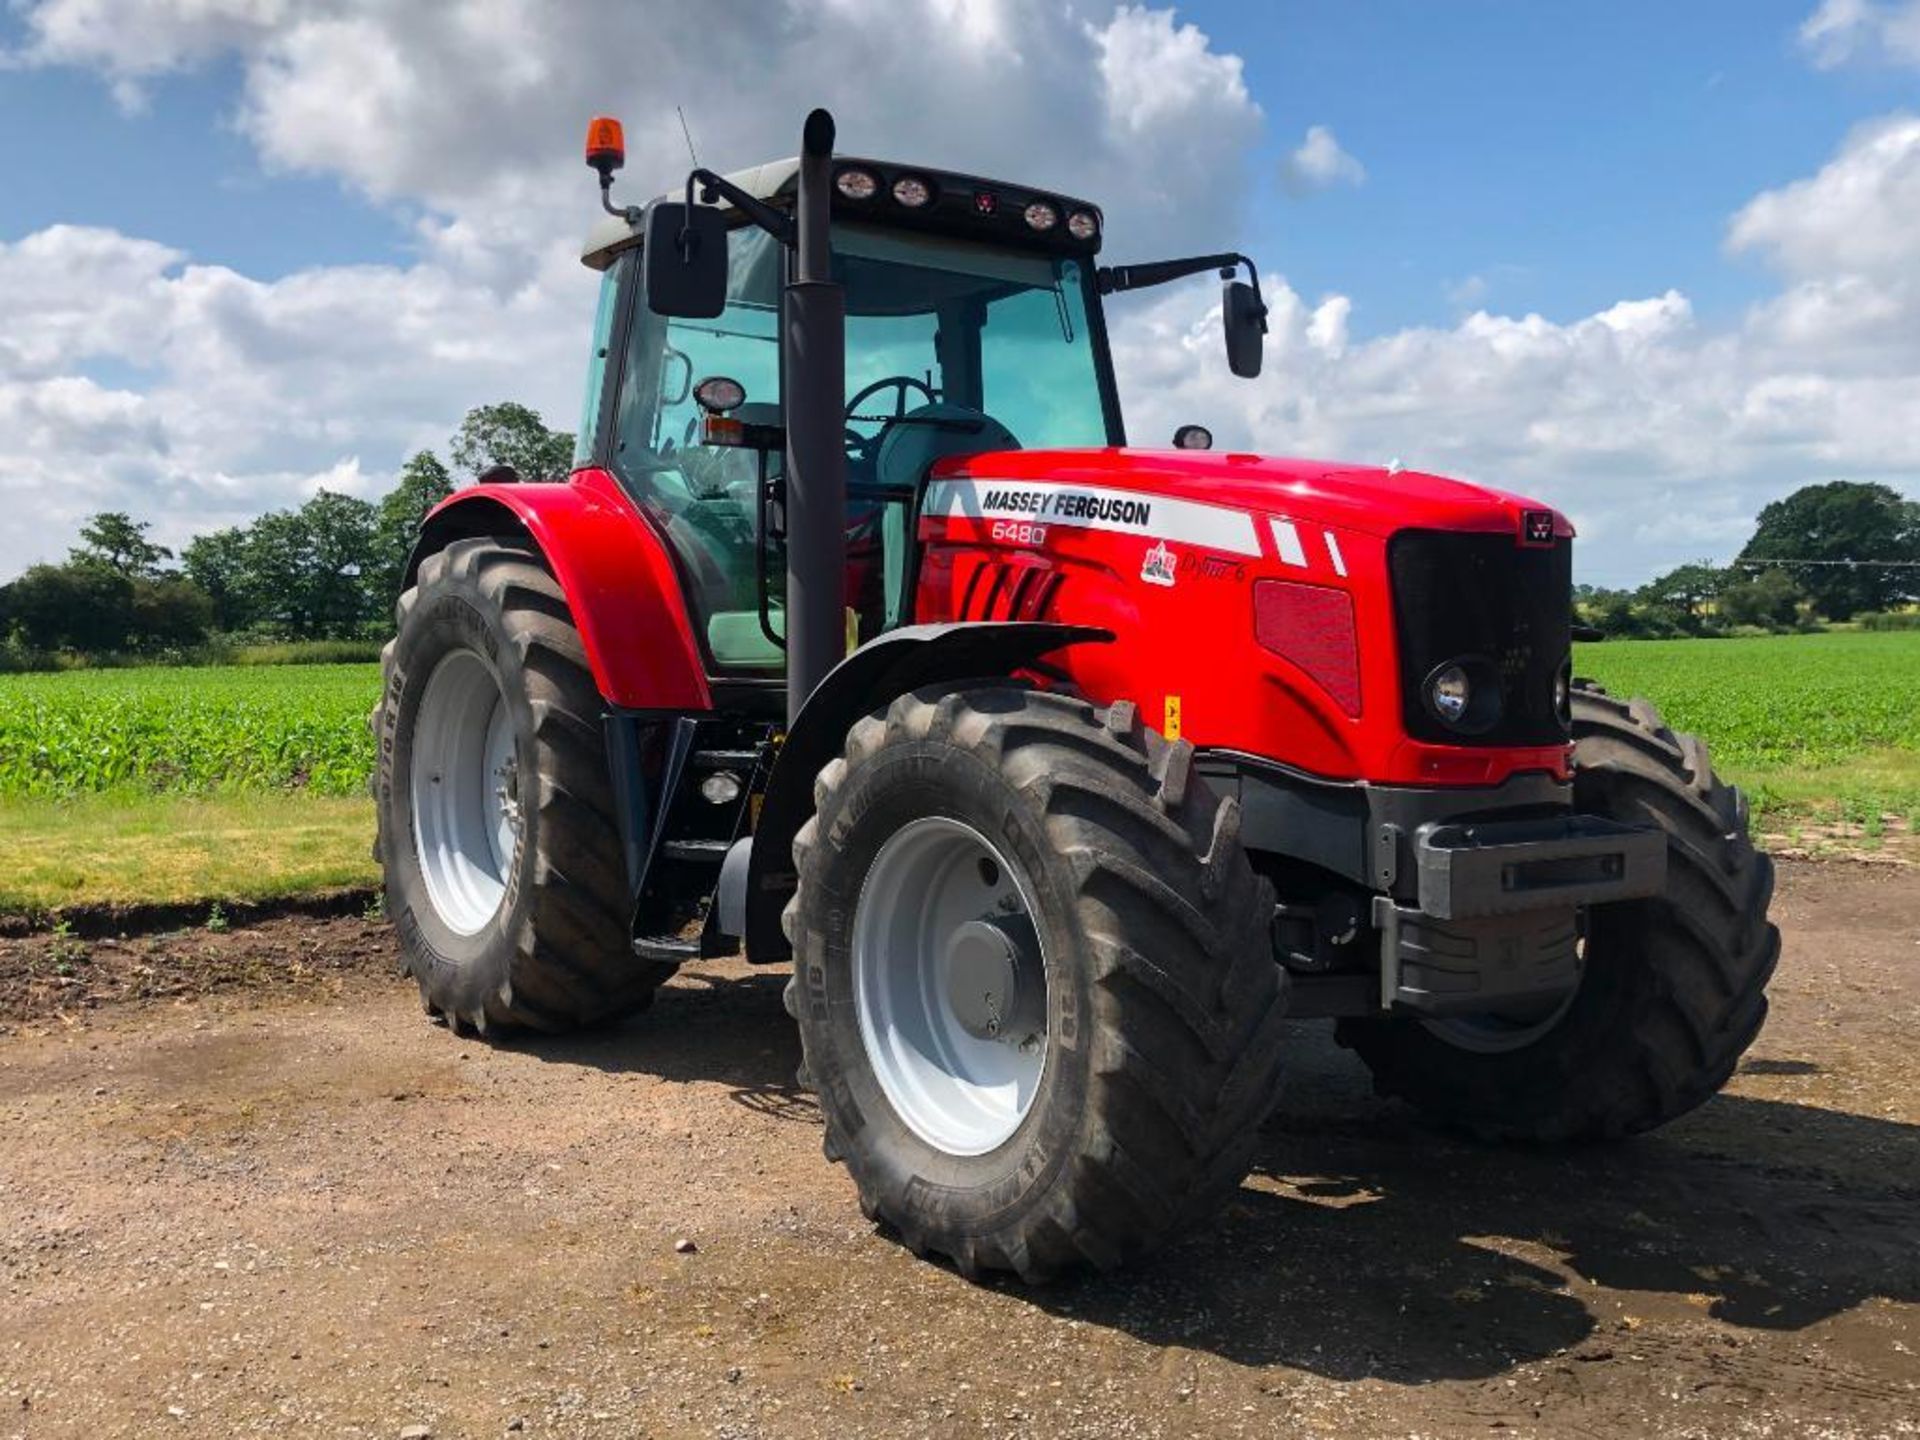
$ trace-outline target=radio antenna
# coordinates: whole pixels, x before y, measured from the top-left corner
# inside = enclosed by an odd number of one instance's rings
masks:
[[[697,154],[682,107],[676,104],[676,113],[679,118],[685,139],[689,149],[690,158],[695,169],[700,168]]]

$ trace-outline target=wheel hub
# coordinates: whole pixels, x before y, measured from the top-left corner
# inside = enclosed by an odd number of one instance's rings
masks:
[[[1023,915],[1003,915],[966,921],[954,928],[946,950],[947,1000],[963,1030],[976,1039],[1020,1044],[1045,1027],[1045,982],[1032,923]]]

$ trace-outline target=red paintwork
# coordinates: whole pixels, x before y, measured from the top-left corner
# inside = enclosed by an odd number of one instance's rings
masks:
[[[1507,494],[1427,474],[1234,454],[1113,449],[1000,452],[940,462],[933,476],[1071,484],[1200,502],[1250,516],[1261,554],[1240,556],[1169,541],[1178,569],[1172,586],[1148,584],[1141,575],[1153,537],[1049,524],[1044,540],[1018,539],[1019,519],[924,518],[915,620],[1038,618],[1102,625],[1117,635],[1113,644],[1072,647],[1060,658],[1073,685],[1098,702],[1132,699],[1149,723],[1165,729],[1169,700],[1180,711],[1180,733],[1198,746],[1240,750],[1332,778],[1421,785],[1491,786],[1522,770],[1569,775],[1570,747],[1496,748],[1434,745],[1409,740],[1403,732],[1386,551],[1390,535],[1406,527],[1519,533],[1522,511],[1548,508]],[[609,702],[635,708],[711,709],[711,695],[672,561],[662,540],[607,471],[588,468],[566,483],[471,487],[443,502],[436,517],[463,505],[494,504],[509,510],[538,542],[570,598],[596,680]],[[1295,664],[1257,639],[1254,584],[1262,578],[1329,588],[1349,594],[1358,649],[1357,715],[1350,673],[1335,662],[1341,627],[1317,636]],[[1287,564],[1275,542],[1274,518],[1293,522],[1308,564]],[[1555,514],[1556,537],[1571,539],[1572,526]],[[1337,573],[1329,534],[1347,573]]]
[[[623,707],[706,710],[712,703],[700,654],[687,615],[675,569],[662,540],[606,470],[589,468],[576,471],[568,482],[474,486],[456,492],[433,511],[428,523],[463,506],[492,504],[505,508],[530,532],[568,596],[596,682],[607,701]]]
[[[1154,537],[1052,524],[1038,542],[1020,517],[924,517],[915,619],[1044,618],[1103,626],[1116,633],[1115,643],[1074,647],[1058,658],[1076,687],[1100,703],[1130,698],[1150,724],[1164,726],[1170,701],[1180,712],[1180,733],[1196,745],[1247,751],[1326,777],[1400,784],[1489,786],[1523,770],[1569,775],[1570,747],[1491,748],[1435,745],[1408,740],[1403,731],[1385,543],[1396,530],[1421,527],[1519,534],[1522,511],[1549,508],[1514,496],[1423,473],[1206,452],[1102,449],[992,453],[941,462],[934,478],[1065,483],[1201,502],[1252,515],[1261,553],[1255,558],[1169,541],[1179,567],[1173,586],[1147,584],[1141,576]],[[1253,586],[1261,578],[1324,586],[1350,594],[1359,651],[1359,714],[1350,714],[1340,701],[1352,697],[1344,674],[1329,694],[1310,672],[1257,643]],[[1292,521],[1307,564],[1286,564],[1274,535],[1273,519]],[[1324,643],[1300,659],[1325,674],[1330,661]],[[1564,544],[1573,528],[1556,513],[1555,532]]]

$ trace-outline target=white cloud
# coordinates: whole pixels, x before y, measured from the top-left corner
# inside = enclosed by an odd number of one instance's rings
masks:
[[[1914,273],[1917,252],[1915,226],[1920,223],[1920,115],[1896,114],[1862,125],[1850,135],[1837,156],[1814,175],[1756,197],[1735,215],[1728,233],[1732,250],[1759,252],[1783,272],[1794,277],[1850,273],[1891,280]]]
[[[416,220],[420,257],[412,264],[319,268],[267,283],[116,231],[59,226],[0,244],[0,415],[36,418],[0,429],[0,490],[37,523],[0,528],[0,575],[63,551],[80,516],[105,504],[153,516],[168,538],[302,499],[320,482],[376,493],[411,448],[441,444],[466,407],[507,396],[528,401],[559,426],[573,425],[596,278],[578,264],[578,242],[598,212],[592,179],[576,157],[585,116],[598,110],[625,116],[630,150],[622,191],[641,200],[686,172],[675,102],[684,104],[703,162],[729,167],[794,152],[805,111],[823,101],[836,110],[843,148],[1016,177],[1105,201],[1110,228],[1137,257],[1188,250],[1237,236],[1248,160],[1261,123],[1234,56],[1218,54],[1200,30],[1145,6],[1031,6],[1020,0],[788,0],[730,11],[668,2],[548,5],[541,0],[456,0],[424,6],[341,0],[42,0],[21,8],[27,41],[15,61],[90,67],[110,84],[139,87],[212,60],[231,60],[241,77],[234,121],[269,169],[328,175]],[[71,393],[56,427],[54,379],[92,387]],[[942,37],[934,64],[926,35]]]
[[[1818,68],[1829,69],[1864,60],[1902,66],[1920,66],[1920,0],[1824,0],[1802,24],[1798,33],[1801,44]]]
[[[1314,125],[1309,128],[1303,141],[1282,163],[1280,178],[1291,194],[1302,195],[1342,185],[1357,186],[1365,182],[1366,172],[1361,163],[1341,147],[1332,130],[1327,126]]]
[[[65,550],[82,515],[107,506],[155,517],[166,540],[303,499],[321,484],[376,494],[411,449],[440,442],[470,404],[521,397],[562,427],[573,424],[594,280],[576,259],[596,198],[575,146],[588,111],[625,113],[632,198],[664,187],[686,164],[674,101],[684,102],[704,162],[725,166],[793,151],[799,117],[822,100],[836,108],[844,147],[1033,180],[1104,202],[1116,261],[1241,243],[1243,181],[1263,125],[1237,59],[1165,10],[991,0],[785,0],[734,19],[727,7],[460,0],[428,6],[337,0],[43,0],[23,11],[31,61],[93,67],[109,83],[162,84],[168,71],[229,59],[241,75],[236,121],[268,167],[328,175],[416,220],[420,254],[411,264],[321,267],[266,282],[115,231],[60,225],[0,244],[0,503],[32,523],[0,527],[0,575]],[[1729,221],[1728,248],[1779,275],[1779,290],[1733,326],[1705,326],[1679,292],[1629,299],[1574,320],[1490,313],[1487,290],[1461,289],[1457,323],[1367,336],[1364,295],[1301,296],[1264,265],[1272,316],[1266,375],[1251,384],[1226,377],[1216,291],[1199,282],[1114,302],[1113,335],[1132,435],[1158,444],[1182,421],[1207,421],[1226,445],[1435,468],[1542,495],[1572,511],[1584,534],[1582,569],[1621,580],[1737,543],[1760,504],[1800,483],[1841,474],[1913,484],[1920,459],[1920,119],[1893,115],[1849,135],[1818,173],[1756,197]],[[1317,126],[1294,156],[1313,183],[1357,183],[1363,171]],[[674,96],[659,78],[728,75],[724,97],[706,80]],[[928,30],[943,36],[938,65],[922,51]]]

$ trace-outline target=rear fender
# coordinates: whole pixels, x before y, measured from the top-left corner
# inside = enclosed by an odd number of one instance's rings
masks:
[[[565,592],[600,694],[612,705],[629,709],[709,710],[712,703],[698,646],[689,623],[676,571],[661,539],[605,471],[588,469],[564,483],[476,485],[456,492],[428,515],[409,563],[406,582],[411,585],[421,559],[460,538],[482,535],[522,535],[533,541]]]
[[[756,964],[786,960],[791,952],[780,925],[781,915],[796,886],[792,855],[793,838],[813,811],[813,781],[822,767],[844,750],[848,731],[860,717],[881,708],[900,695],[930,683],[1005,676],[1032,666],[1048,653],[1072,644],[1112,641],[1113,633],[1096,627],[1044,622],[1000,622],[924,624],[892,630],[858,649],[830,672],[806,703],[785,737],[767,784],[749,858],[745,926],[746,956]]]

